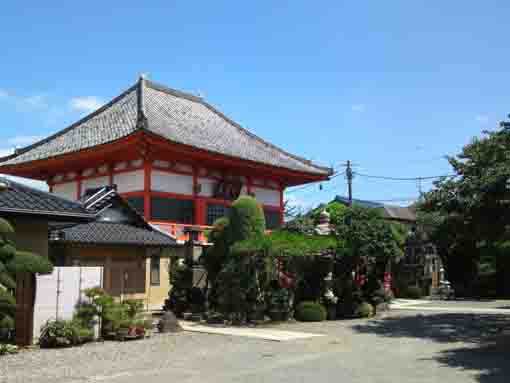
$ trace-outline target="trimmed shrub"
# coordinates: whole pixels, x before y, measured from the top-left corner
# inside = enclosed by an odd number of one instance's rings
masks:
[[[14,316],[16,308],[16,304],[14,296],[7,291],[2,289],[0,289],[0,317],[7,316]]]
[[[15,324],[14,319],[8,316],[4,316],[1,320],[0,318],[0,330],[11,330],[15,328]]]
[[[47,274],[52,272],[53,266],[51,262],[47,258],[28,252],[21,251],[17,251],[15,257],[7,264],[7,268],[10,272],[14,274],[22,272],[37,273]]]
[[[11,354],[15,354],[19,352],[19,350],[17,346],[9,344],[0,344],[0,356],[5,355]]]
[[[373,316],[375,311],[373,306],[370,303],[366,302],[362,302],[357,308],[355,312],[355,315],[362,318],[369,318]]]
[[[303,301],[296,306],[295,313],[295,318],[300,321],[310,322],[317,321],[322,321],[326,320],[327,316],[327,311],[323,305],[319,303],[311,301]]]
[[[264,235],[266,227],[264,213],[262,208],[255,198],[248,196],[240,196],[232,205],[229,217],[230,223],[229,227],[231,232],[231,237],[232,242],[240,241],[252,238],[262,237]]]
[[[409,286],[402,291],[401,296],[401,297],[411,299],[419,299],[423,297],[423,291],[420,287],[414,286]]]
[[[92,330],[81,327],[78,322],[66,320],[57,320],[51,321],[51,320],[42,326],[39,341],[41,348],[50,348],[67,347],[84,343],[91,340],[93,338],[93,334]]]
[[[139,299],[127,299],[121,303],[127,307],[127,313],[130,319],[134,319],[142,312],[144,307],[144,303],[143,300]]]

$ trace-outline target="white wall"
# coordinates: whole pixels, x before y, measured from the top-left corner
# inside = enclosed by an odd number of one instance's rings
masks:
[[[37,275],[36,280],[36,293],[34,307],[34,316],[33,325],[34,343],[40,336],[40,332],[41,326],[49,320],[60,319],[72,319],[76,305],[80,299],[80,292],[82,292],[81,300],[86,298],[83,295],[83,290],[93,287],[102,286],[102,279],[103,267],[55,267],[52,274],[44,275]],[[57,295],[57,291],[61,293]]]
[[[214,194],[215,185],[219,182],[217,180],[208,178],[198,178],[197,181],[201,186],[201,190],[199,194],[201,196],[208,197],[212,197]]]
[[[107,176],[102,176],[104,177],[100,177],[88,179],[82,181],[82,186],[81,191],[82,189],[82,195],[89,189],[97,188],[107,186],[109,185],[109,177]]]
[[[117,189],[119,193],[123,193],[137,191],[144,191],[144,170],[143,169],[135,171],[115,174],[114,173],[113,183],[117,185]]]
[[[255,195],[255,197],[257,201],[265,205],[277,206],[278,208],[280,205],[280,193],[278,190],[266,189],[258,187],[252,187],[252,191]]]
[[[170,192],[170,193],[183,194],[189,195],[193,194],[193,177],[190,175],[184,175],[165,172],[153,170],[151,180],[151,189],[155,191]]]
[[[52,189],[52,193],[65,198],[73,200],[76,200],[77,194],[77,185],[75,181],[72,182],[59,184],[53,186]]]

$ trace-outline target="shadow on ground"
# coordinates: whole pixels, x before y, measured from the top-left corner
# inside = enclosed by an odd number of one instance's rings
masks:
[[[393,316],[374,320],[365,324],[352,326],[354,330],[361,333],[369,333],[387,337],[410,337],[426,339],[442,343],[464,342],[469,344],[460,348],[453,348],[439,353],[435,359],[441,363],[454,368],[459,368],[476,372],[479,383],[510,383],[510,317],[505,315],[462,314],[443,313],[442,314],[412,315]]]

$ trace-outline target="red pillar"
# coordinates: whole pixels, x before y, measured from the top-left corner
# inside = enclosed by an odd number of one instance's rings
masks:
[[[252,194],[252,180],[250,176],[247,176],[246,179],[247,194],[251,196]]]
[[[77,187],[77,195],[76,199],[78,200],[81,198],[82,192],[82,176],[80,171],[77,176],[77,181],[76,179]]]
[[[283,225],[284,223],[284,191],[285,187],[282,183],[281,185],[280,190],[280,224]]]
[[[199,196],[198,189],[199,184],[198,181],[198,169],[195,167],[193,167],[193,191],[194,213],[194,225],[205,225],[205,200]]]
[[[115,165],[111,164],[108,166],[109,186],[113,186],[114,182],[114,166]]]
[[[152,165],[152,161],[146,158],[144,161],[144,215],[147,222],[151,219],[151,183]]]

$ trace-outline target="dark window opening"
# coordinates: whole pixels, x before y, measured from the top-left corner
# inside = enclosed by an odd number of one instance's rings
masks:
[[[151,219],[153,220],[168,221],[186,224],[193,224],[194,218],[194,205],[193,200],[175,199],[160,197],[151,197]]]
[[[152,256],[150,259],[150,281],[152,286],[159,286],[160,284],[160,257],[158,256]]]
[[[126,198],[126,200],[131,207],[139,214],[143,216],[144,216],[144,198],[145,197],[142,196],[138,197],[130,197]]]
[[[216,220],[223,217],[228,216],[230,208],[231,207],[227,206],[219,204],[208,204],[207,207],[206,225],[213,225]]]
[[[266,223],[266,229],[269,230],[274,230],[280,228],[281,224],[280,219],[280,212],[275,210],[264,210],[265,219]]]

